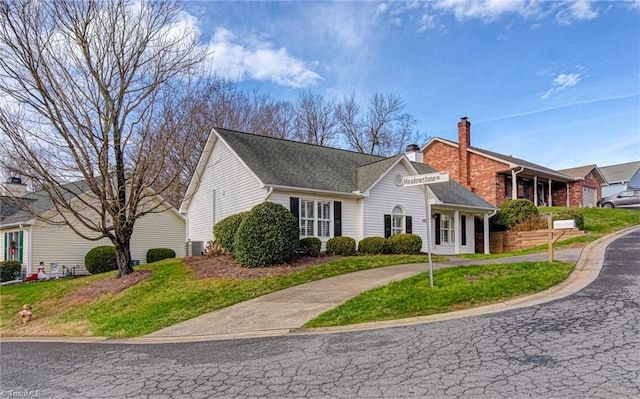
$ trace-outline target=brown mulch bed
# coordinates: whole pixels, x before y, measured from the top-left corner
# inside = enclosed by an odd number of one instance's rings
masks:
[[[120,278],[112,277],[106,278],[83,287],[64,296],[60,301],[64,304],[79,304],[88,302],[105,294],[111,293],[116,294],[136,284],[153,275],[153,270],[136,270],[131,273]]]
[[[195,256],[183,258],[185,262],[192,271],[196,278],[246,279],[284,275],[294,272],[304,270],[310,267],[341,258],[338,256],[329,256],[322,254],[317,257],[298,257],[288,263],[273,266],[253,268],[249,268],[241,266],[231,257],[226,255],[204,256]]]

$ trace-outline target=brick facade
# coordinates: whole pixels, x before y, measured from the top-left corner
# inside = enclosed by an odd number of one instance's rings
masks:
[[[467,150],[471,145],[470,123],[467,118],[462,118],[458,125],[458,145],[439,139],[434,139],[427,147],[423,148],[423,161],[438,170],[448,171],[451,179],[466,187],[493,205],[498,206],[505,201],[512,198],[511,171],[513,164],[480,154],[473,150]],[[537,191],[538,197],[538,205],[548,205],[549,177],[544,177],[532,170],[525,170],[516,176],[517,184],[517,197],[535,201]],[[597,198],[601,198],[601,187],[597,179],[587,179],[580,181],[570,182],[570,206],[579,207],[583,205],[583,186],[597,189]],[[552,206],[567,206],[567,191],[566,182],[557,181],[552,177]]]

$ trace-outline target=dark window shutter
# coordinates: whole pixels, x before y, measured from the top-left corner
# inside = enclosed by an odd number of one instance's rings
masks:
[[[338,237],[342,235],[342,218],[341,205],[341,201],[334,201],[334,237]]]
[[[5,233],[4,236],[4,259],[8,260],[9,258],[9,249],[10,243],[8,237],[8,233]]]
[[[299,198],[295,197],[290,197],[290,210],[293,215],[299,220]]]
[[[460,226],[461,236],[461,245],[466,245],[467,243],[466,230],[467,232],[466,225],[466,215],[461,215],[460,221],[461,227]]]
[[[23,231],[20,231],[19,236],[19,260],[22,264],[23,260]]]
[[[391,215],[384,215],[384,236],[385,238],[389,238],[391,235]]]
[[[441,225],[440,227],[441,215],[437,213],[435,215],[434,213],[435,221],[435,242],[436,246],[441,244]]]
[[[412,232],[412,217],[410,216],[406,216],[405,219],[405,231],[407,234],[411,234]]]

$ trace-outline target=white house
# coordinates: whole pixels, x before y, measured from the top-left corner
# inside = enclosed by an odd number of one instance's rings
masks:
[[[631,187],[636,188],[640,188],[640,161],[632,162],[607,166],[600,168],[602,172],[605,176],[608,184],[602,188],[602,196],[605,197],[612,196]]]
[[[212,130],[187,191],[186,198],[179,211],[187,216],[187,239],[201,247],[213,238],[212,227],[227,216],[246,210],[263,201],[271,201],[285,206],[299,219],[301,237],[319,237],[323,243],[334,236],[349,236],[358,241],[366,237],[411,233],[420,235],[423,239],[423,251],[427,250],[427,227],[423,186],[402,186],[402,177],[435,172],[430,166],[422,163],[421,154],[416,145],[409,146],[410,152],[388,158],[216,128]],[[484,226],[484,252],[488,251],[488,219],[497,209],[481,198],[453,181],[430,185],[428,191],[432,217],[431,246],[434,253],[447,254],[472,253],[476,251],[475,233],[477,218]]]
[[[43,192],[27,193],[19,178],[11,178],[3,187],[3,194],[0,198],[0,233],[3,238],[3,248],[0,260],[19,260],[23,265],[23,274],[29,275],[35,273],[40,262],[44,262],[47,274],[52,271],[52,265],[57,265],[58,272],[62,273],[62,266],[69,268],[77,267],[84,271],[84,258],[88,251],[98,246],[113,244],[106,238],[98,241],[85,240],[73,232],[67,225],[53,225],[33,216],[27,209],[36,211],[39,217],[54,219],[59,215],[49,197]],[[166,211],[158,213],[151,213],[142,217],[136,222],[131,242],[131,251],[132,261],[137,261],[141,264],[146,263],[146,252],[152,248],[169,248],[175,251],[177,257],[183,257],[185,253],[184,241],[186,224],[184,216],[178,213],[176,209],[157,196],[152,199],[160,202]],[[83,181],[69,184],[75,192],[82,194],[86,188]],[[81,206],[81,201],[75,200],[77,206]]]

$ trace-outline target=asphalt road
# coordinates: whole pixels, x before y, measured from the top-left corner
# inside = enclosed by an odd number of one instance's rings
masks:
[[[83,398],[270,397],[374,398],[439,397],[465,398],[640,398],[640,230],[615,240],[607,249],[603,269],[597,280],[581,291],[563,299],[536,306],[499,313],[411,326],[345,333],[167,344],[88,344],[3,342],[0,348],[1,397]]]

